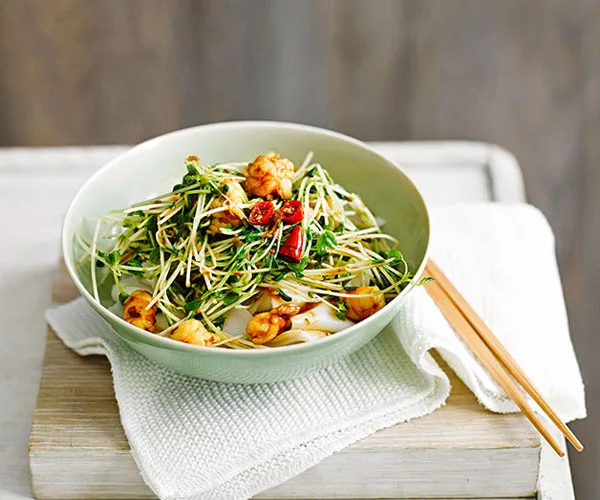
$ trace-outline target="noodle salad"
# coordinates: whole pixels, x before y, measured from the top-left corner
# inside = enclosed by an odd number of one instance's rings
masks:
[[[165,337],[202,346],[244,349],[268,348],[313,341],[343,330],[375,313],[401,292],[413,277],[395,239],[382,231],[378,221],[357,195],[335,183],[325,168],[312,160],[312,152],[298,168],[289,160],[270,152],[249,162],[206,165],[193,155],[185,159],[187,173],[169,192],[107,214],[99,219],[91,242],[76,236],[90,265],[93,296],[100,303],[98,286],[112,277],[114,305],[106,306],[132,325]]]

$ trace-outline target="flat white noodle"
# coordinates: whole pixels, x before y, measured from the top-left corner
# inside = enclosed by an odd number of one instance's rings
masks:
[[[245,309],[236,309],[238,308],[232,310],[226,315],[226,319],[223,325],[223,331],[230,335],[235,337],[246,333],[246,327],[248,323],[252,318],[252,314]]]
[[[273,340],[265,345],[272,347],[279,347],[301,343],[312,342],[328,336],[328,333],[320,330],[302,330],[292,329],[279,335]]]
[[[134,276],[125,275],[120,278],[120,282],[121,286],[127,295],[132,293],[136,290],[143,290],[148,291],[151,295],[153,292],[153,283],[146,279],[141,279]],[[111,293],[112,298],[114,302],[119,302],[119,290],[115,284],[112,288]]]
[[[248,310],[253,314],[269,311],[283,304],[289,303],[280,298],[277,294],[272,292],[263,292],[253,301]],[[292,300],[294,304],[300,305],[306,303],[306,300],[301,296],[289,290],[287,294]]]
[[[326,304],[322,303],[314,308],[304,313],[291,317],[291,324],[292,330],[319,330],[331,333],[335,333],[341,331],[354,325],[353,322],[347,319],[342,320],[336,316],[334,310]]]

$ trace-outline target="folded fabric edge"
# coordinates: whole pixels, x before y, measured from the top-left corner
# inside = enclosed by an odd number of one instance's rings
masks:
[[[101,337],[98,335],[90,334],[85,331],[93,325],[86,321],[88,315],[84,314],[82,319],[81,312],[87,312],[89,308],[83,298],[79,297],[73,301],[47,309],[45,313],[45,319],[59,339],[70,349],[82,356],[95,355],[106,355],[107,351]],[[60,327],[65,322],[65,316],[70,320],[74,322],[75,328],[64,329]]]
[[[333,454],[362,439],[384,428],[425,416],[445,405],[450,392],[450,384],[449,379],[430,354],[426,352],[423,356],[423,367],[431,383],[431,390],[427,396],[400,410],[389,412],[382,412],[369,420],[309,441],[302,446],[303,453],[298,453],[298,448],[292,448],[274,457],[260,466],[261,476],[270,479],[252,484],[252,470],[246,470],[243,477],[228,478],[214,488],[199,495],[192,495],[184,497],[170,494],[160,495],[165,500],[240,500],[248,498],[283,483],[307,470]],[[240,489],[233,497],[225,486],[233,481],[242,481]],[[291,459],[286,468],[281,468],[281,462]],[[271,468],[272,474],[265,474],[266,468]]]

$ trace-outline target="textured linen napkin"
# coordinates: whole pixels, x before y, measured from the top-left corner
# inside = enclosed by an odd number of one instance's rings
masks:
[[[462,344],[423,289],[415,289],[392,324],[370,344],[334,366],[295,381],[247,386],[222,384],[193,379],[154,365],[132,350],[110,332],[110,328],[80,299],[47,312],[48,320],[65,344],[82,355],[106,354],[111,363],[122,423],[144,480],[161,499],[240,499],[249,497],[297,475],[329,455],[379,429],[429,413],[439,407],[448,396],[450,382],[427,351],[435,347],[486,407],[499,413],[517,410]],[[528,205],[456,205],[432,210],[432,256],[498,336],[565,420],[585,417],[583,385],[570,340],[563,297],[555,258],[552,232],[542,214]]]

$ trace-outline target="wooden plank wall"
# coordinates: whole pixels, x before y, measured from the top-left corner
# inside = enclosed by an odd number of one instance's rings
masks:
[[[0,146],[129,143],[179,127],[222,120],[255,118],[297,121],[333,128],[367,140],[446,139],[475,139],[497,143],[514,152],[523,166],[529,199],[547,214],[556,234],[573,335],[586,380],[591,418],[574,426],[588,444],[586,453],[572,458],[578,498],[598,498],[600,381],[597,290],[600,274],[600,34],[600,2],[595,0],[495,0],[408,0],[0,0]]]

